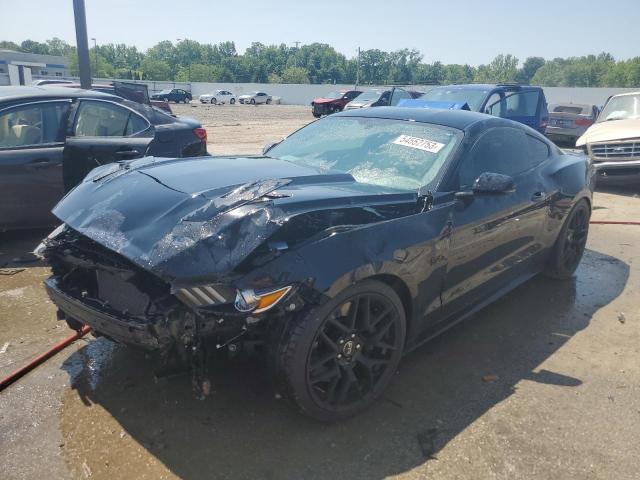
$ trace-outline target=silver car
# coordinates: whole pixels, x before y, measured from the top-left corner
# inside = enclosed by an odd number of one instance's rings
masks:
[[[272,100],[272,97],[266,93],[257,91],[248,94],[242,95],[238,97],[238,101],[242,104],[271,104]]]
[[[597,119],[599,113],[599,109],[596,105],[581,104],[564,103],[560,104],[550,104],[548,109],[549,111],[549,121],[545,133],[548,138],[557,143],[569,144],[575,146],[576,141]]]

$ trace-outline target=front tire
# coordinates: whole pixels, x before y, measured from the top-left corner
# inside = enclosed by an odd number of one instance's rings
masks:
[[[230,104],[231,105],[235,104],[235,98],[231,98],[229,102]]]
[[[256,104],[256,100],[252,98],[250,101],[250,104],[254,105]]]
[[[585,199],[581,199],[573,208],[568,215],[563,225],[557,238],[544,273],[549,277],[560,280],[565,280],[572,277],[580,262],[584,253],[587,240],[591,211],[588,203]]]
[[[275,350],[276,384],[280,391],[304,413],[320,421],[336,421],[355,415],[371,405],[387,386],[396,370],[402,355],[406,332],[405,312],[401,301],[393,289],[383,283],[372,280],[366,280],[350,287],[323,305],[295,318],[286,327]]]
[[[210,102],[212,105],[217,103],[217,99],[214,97],[213,97]]]

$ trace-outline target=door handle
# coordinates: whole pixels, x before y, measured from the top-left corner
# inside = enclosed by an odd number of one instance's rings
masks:
[[[28,168],[36,169],[48,167],[51,163],[51,160],[48,158],[39,158],[41,159],[36,159],[32,160],[26,164]]]
[[[539,202],[544,201],[547,197],[547,196],[546,192],[536,192],[532,195],[531,200],[534,202]]]
[[[122,157],[140,156],[141,155],[139,151],[135,149],[127,149],[129,150],[124,150],[116,151],[115,154]]]

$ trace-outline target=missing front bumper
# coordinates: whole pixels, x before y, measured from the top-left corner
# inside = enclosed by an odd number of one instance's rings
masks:
[[[89,326],[96,332],[106,336],[118,342],[149,350],[158,350],[167,347],[172,343],[169,338],[159,337],[153,330],[151,326],[130,321],[115,316],[97,309],[63,292],[59,287],[55,277],[45,280],[45,288],[50,298],[66,316]]]

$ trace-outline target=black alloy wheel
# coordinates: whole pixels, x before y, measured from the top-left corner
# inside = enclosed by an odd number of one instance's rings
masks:
[[[397,368],[404,346],[406,327],[404,309],[398,296],[393,289],[383,283],[369,280],[351,287],[315,312],[304,317],[291,331],[281,359],[281,368],[284,376],[285,394],[298,405],[303,412],[322,421],[334,421],[352,416],[366,408],[376,399],[388,384]]]
[[[546,272],[548,276],[559,279],[566,279],[571,278],[578,266],[584,253],[588,236],[590,216],[590,209],[586,200],[581,199],[573,208],[567,217],[554,246]]]

